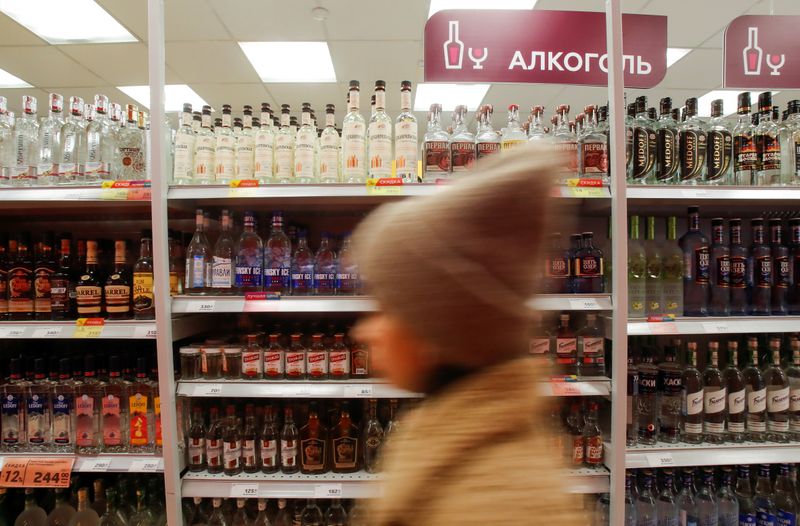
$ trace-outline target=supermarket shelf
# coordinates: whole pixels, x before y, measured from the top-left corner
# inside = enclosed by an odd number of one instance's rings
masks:
[[[567,482],[567,492],[579,494],[593,494],[610,492],[610,483],[609,472],[605,467],[602,469],[591,469],[585,468],[568,470],[564,475]]]
[[[163,473],[164,469],[164,459],[159,455],[108,454],[103,454],[96,456],[83,456],[72,454],[44,453],[3,453],[0,457],[0,465],[8,458],[75,458],[72,472],[115,472],[148,473],[146,472]]]
[[[244,473],[234,476],[226,476],[222,474],[195,473],[189,472],[182,477],[182,497],[222,497],[301,498],[344,498],[355,499],[380,497],[382,492],[380,483],[382,475],[360,472],[345,474],[328,473],[323,475],[283,474]]]
[[[576,311],[600,311],[612,309],[611,294],[543,294],[537,296],[528,302],[528,306],[532,309],[537,310],[548,310],[559,311],[563,310]]]
[[[37,209],[56,209],[85,207],[89,205],[93,208],[99,205],[110,208],[127,207],[149,208],[151,201],[138,194],[136,199],[127,199],[128,195],[122,195],[118,189],[105,189],[98,186],[67,186],[61,187],[0,188],[0,200],[4,208],[21,207],[35,205]]]
[[[777,443],[759,443],[745,442],[741,444],[730,444],[720,445],[702,444],[698,445],[658,443],[654,446],[637,446],[627,448],[625,467],[634,469],[652,467],[721,465],[771,463],[795,463],[800,462],[800,444],[796,443],[781,444]]]
[[[628,321],[628,335],[636,336],[644,335],[681,334],[773,333],[778,332],[791,332],[800,331],[800,316],[765,316],[763,317],[714,317],[692,318],[678,318],[674,321],[658,322],[648,322],[644,319],[632,319]],[[606,326],[608,331],[611,325],[607,322]]]
[[[337,381],[333,380],[319,381],[267,381],[221,380],[185,381],[178,381],[177,395],[197,397],[227,397],[290,398],[416,398],[422,395],[395,388],[389,384],[373,380],[357,380]]]
[[[98,333],[90,332],[88,327],[79,327],[74,320],[61,322],[53,321],[6,322],[0,322],[0,339],[8,338],[25,339],[64,339],[79,338],[114,339],[156,339],[156,321],[136,321],[132,320],[120,321],[105,321]]]
[[[348,297],[323,296],[315,297],[286,297],[278,299],[260,300],[248,300],[240,296],[174,296],[172,302],[172,313],[232,313],[255,312],[292,313],[319,312],[338,313],[351,312],[364,312],[376,310],[376,305],[371,298],[362,296]]]
[[[566,381],[561,379],[555,378],[548,382],[540,382],[539,387],[539,392],[541,396],[609,396],[611,392],[611,382],[609,378],[603,377],[586,377],[571,381]]]
[[[794,199],[800,199],[800,187],[753,187],[731,186],[649,186],[628,186],[626,191],[627,199],[632,200],[651,200],[655,201],[672,200],[680,200],[685,204],[687,199],[704,202],[716,200],[776,201],[784,201]]]

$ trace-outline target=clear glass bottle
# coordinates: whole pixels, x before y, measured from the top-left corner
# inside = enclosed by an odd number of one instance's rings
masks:
[[[746,422],[746,439],[753,442],[764,442],[766,431],[766,409],[767,395],[766,384],[759,366],[758,339],[752,336],[748,341],[749,366],[744,369],[743,374],[745,380],[747,417]]]
[[[292,182],[303,184],[310,184],[314,182],[316,144],[317,136],[315,128],[311,124],[311,104],[306,102],[302,104],[301,121],[301,126],[297,131],[294,140],[294,165],[293,172],[294,178]]]
[[[798,508],[798,500],[795,494],[794,486],[790,478],[790,469],[788,464],[782,463],[779,467],[778,475],[775,481],[774,490],[774,498],[776,513],[776,525],[792,525],[796,524]]]
[[[47,526],[68,526],[72,518],[76,512],[75,508],[70,504],[65,494],[65,490],[58,487],[55,491],[55,505],[47,517]]]
[[[651,184],[655,182],[656,153],[656,135],[654,129],[654,122],[648,117],[646,96],[638,96],[635,101],[635,115],[632,122],[633,143],[632,148],[632,157],[628,173],[628,184]]]
[[[754,184],[758,186],[775,186],[781,184],[781,149],[779,127],[772,117],[772,92],[764,92],[759,95],[758,103],[759,121],[754,131],[754,136],[758,154],[756,173]]]
[[[476,160],[476,148],[475,137],[469,130],[465,122],[468,108],[464,105],[457,105],[453,114],[454,126],[452,135],[450,139],[450,154],[453,173],[460,173],[472,171],[474,169]]]
[[[711,118],[707,127],[707,165],[705,173],[705,184],[716,185],[726,185],[731,184],[733,177],[733,165],[732,161],[733,151],[733,143],[732,136],[727,119],[724,117],[723,100],[719,99],[711,101]]]
[[[117,178],[115,170],[117,151],[117,135],[118,131],[107,115],[109,105],[108,98],[104,95],[95,95],[94,102],[94,118],[87,126],[85,140],[84,178],[86,183],[97,183],[103,180],[113,180]]]
[[[102,451],[109,453],[124,453],[128,451],[128,426],[129,422],[128,393],[129,383],[122,378],[120,357],[112,355],[109,359],[109,380],[102,387],[101,418]]]
[[[270,293],[286,295],[290,293],[290,278],[292,247],[291,242],[284,232],[283,227],[283,216],[281,211],[275,211],[272,216],[270,236],[264,245],[263,282],[264,290]]]
[[[760,525],[775,525],[776,509],[772,485],[770,477],[770,466],[766,464],[761,464],[758,468],[758,475],[753,499],[753,503],[755,510],[756,520],[755,524]]]
[[[418,183],[417,165],[418,155],[418,125],[417,120],[412,111],[411,98],[412,83],[408,81],[402,81],[400,94],[401,110],[395,120],[394,136],[396,140],[394,144],[396,176],[402,178],[404,183]]]
[[[441,104],[435,103],[431,105],[428,117],[428,128],[423,138],[422,147],[423,177],[423,182],[429,183],[433,183],[440,179],[444,179],[448,178],[451,167],[449,144],[450,136],[441,126]]]
[[[146,167],[146,154],[145,149],[146,143],[144,130],[138,128],[140,113],[135,105],[128,104],[126,107],[126,119],[127,125],[118,131],[118,144],[120,159],[118,175],[117,179],[126,180],[143,180],[147,178]]]
[[[364,469],[369,473],[375,473],[379,471],[379,455],[384,439],[384,431],[377,416],[377,400],[373,399],[369,400],[368,418],[364,432]]]
[[[664,346],[664,361],[658,365],[658,373],[659,421],[660,428],[658,437],[661,442],[676,443],[680,440],[680,430],[682,403],[682,390],[683,382],[682,368],[677,359],[677,350],[673,345]]]
[[[638,442],[647,445],[654,445],[659,439],[658,430],[658,411],[657,386],[659,371],[657,367],[653,362],[653,354],[647,349],[643,349],[640,362],[638,366],[638,378],[639,384],[637,401],[635,410],[637,414],[638,426]]]
[[[706,153],[707,137],[704,123],[697,114],[697,99],[693,97],[686,100],[685,107],[685,120],[678,125],[678,133],[680,160],[679,167],[679,184],[686,185],[696,185],[702,183],[706,165]]]
[[[793,100],[788,102],[788,115],[783,129],[781,149],[782,155],[782,179],[784,184],[795,186],[800,185],[800,142],[800,100]]]
[[[2,418],[0,427],[2,431],[2,451],[13,452],[23,450],[27,442],[25,431],[25,396],[29,383],[23,378],[20,359],[12,358],[9,362],[9,375],[8,380],[2,387],[3,398],[2,407]]]
[[[318,296],[330,296],[335,294],[336,290],[336,277],[338,262],[337,256],[330,243],[330,235],[324,231],[321,236],[320,245],[314,260],[314,294]]]
[[[95,455],[100,452],[101,442],[101,410],[103,402],[103,395],[104,383],[97,378],[94,359],[94,355],[87,355],[84,360],[83,380],[74,389],[76,420],[75,424],[76,434],[76,453],[84,455]]]
[[[273,118],[272,110],[269,103],[263,102],[261,105],[261,111],[260,126],[255,134],[254,141],[254,178],[261,184],[268,184],[273,182],[274,155],[275,143],[275,135],[272,124]]]
[[[683,372],[682,381],[683,386],[682,431],[683,442],[697,444],[703,442],[703,415],[704,395],[702,375],[697,368],[697,342],[688,342],[687,347],[687,354],[686,365]]]
[[[235,156],[236,138],[231,128],[232,124],[231,106],[224,103],[222,113],[222,122],[220,127],[215,128],[215,183],[227,185],[235,178],[235,168],[236,160]]]
[[[501,147],[500,134],[494,130],[491,122],[493,110],[493,105],[484,105],[479,109],[478,116],[478,124],[479,128],[476,135],[476,158],[478,160],[499,152]]]
[[[305,506],[302,510],[300,521],[300,526],[323,526],[323,516],[322,512],[316,503],[315,499],[308,499]]]
[[[297,246],[292,258],[291,279],[291,287],[292,295],[299,296],[306,296],[313,295],[314,291],[314,255],[308,246],[306,230],[299,230]]]
[[[791,344],[792,354],[791,364],[786,368],[786,375],[788,379],[790,388],[789,430],[791,440],[800,440],[800,340],[792,340]]]
[[[606,134],[597,128],[597,106],[589,105],[584,108],[586,117],[584,130],[578,141],[579,163],[579,174],[581,178],[598,179],[604,184],[608,184],[607,174],[609,170],[608,161],[608,146]],[[539,116],[535,116],[532,122],[532,127],[541,125]]]
[[[706,466],[702,469],[702,483],[696,495],[696,504],[698,520],[698,524],[711,525],[718,524],[719,510],[714,488],[714,469]]]
[[[531,122],[528,131],[528,138],[529,142],[535,142],[550,139],[542,122],[542,117],[544,110],[544,106],[537,105],[531,107]]]
[[[77,510],[70,520],[69,526],[99,526],[100,518],[95,510],[91,508],[89,500],[89,492],[88,488],[80,488],[78,491],[78,501]]]
[[[635,358],[633,354],[629,352],[627,359],[626,392],[626,446],[635,446],[638,442],[638,416],[637,411],[639,382],[638,367],[635,362]]]
[[[299,431],[294,421],[292,407],[286,406],[284,410],[284,423],[280,435],[280,462],[281,472],[285,474],[297,473],[300,469],[299,454],[300,454],[299,447]]]
[[[743,92],[738,95],[737,113],[738,119],[732,132],[733,138],[733,163],[732,184],[742,186],[749,186],[757,183],[758,148],[756,142],[755,127],[752,123],[750,112],[751,108],[750,92]]]
[[[10,175],[16,164],[15,159],[15,154],[16,146],[14,140],[14,119],[13,112],[8,112],[8,103],[6,97],[0,96],[0,187],[10,185]]]
[[[237,137],[235,151],[236,164],[235,168],[236,178],[245,180],[254,178],[254,162],[255,134],[253,130],[253,108],[249,105],[244,105],[243,108],[242,130]]]
[[[723,442],[725,437],[727,397],[727,388],[721,371],[719,367],[719,344],[715,340],[708,343],[709,352],[707,364],[703,374],[704,412],[704,425],[705,440],[710,443],[718,444]]]
[[[367,135],[367,157],[369,161],[368,174],[369,178],[383,178],[390,177],[392,173],[393,147],[393,125],[392,120],[385,111],[386,101],[385,82],[378,79],[375,83],[375,111],[369,120]]]
[[[738,342],[734,340],[728,341],[728,355],[727,366],[723,371],[723,377],[727,393],[727,427],[725,440],[730,442],[741,443],[744,439],[746,416],[745,408],[746,402],[746,398],[745,381],[742,373],[738,366]]]
[[[679,526],[679,513],[674,492],[674,473],[672,469],[663,469],[662,488],[656,499],[657,526]]]
[[[38,148],[37,184],[47,186],[53,186],[58,184],[59,175],[58,159],[61,148],[61,129],[64,123],[62,115],[63,105],[63,97],[56,93],[50,93],[48,116],[41,119],[39,127]]]
[[[52,414],[51,427],[52,445],[51,450],[55,452],[74,453],[76,445],[75,424],[75,391],[80,382],[72,378],[70,358],[64,358],[59,361],[59,371],[58,382],[52,386],[51,400],[52,404]]]
[[[677,241],[677,220],[674,215],[667,218],[667,231],[666,240],[659,249],[662,255],[663,275],[662,279],[663,287],[663,314],[675,316],[683,316],[684,308],[683,281],[684,277],[684,258],[683,253]]]
[[[712,230],[712,237],[710,251],[709,292],[708,311],[711,316],[728,316],[730,312],[730,296],[731,266],[730,249],[726,241],[724,218],[715,218],[711,220]]]
[[[326,104],[326,116],[325,127],[320,136],[320,143],[317,169],[320,183],[326,184],[337,183],[341,182],[341,164],[340,155],[341,137],[336,129],[335,116],[335,106],[332,104]]]
[[[36,172],[38,164],[39,145],[39,124],[37,120],[37,101],[35,97],[23,96],[22,101],[23,113],[16,119],[14,127],[15,165],[10,174],[11,185],[20,187],[31,186],[36,183]]]
[[[562,104],[557,107],[558,120],[553,133],[554,149],[559,152],[566,158],[566,162],[559,172],[559,182],[563,183],[568,179],[575,176],[578,171],[578,153],[577,136],[574,131],[570,126],[569,119],[570,106],[566,104]]]
[[[214,183],[215,175],[216,137],[211,127],[212,123],[211,116],[211,107],[207,105],[203,105],[200,126],[195,135],[194,140],[193,169],[193,184],[206,185]]]
[[[196,227],[195,232],[186,250],[185,265],[186,266],[184,292],[190,295],[195,295],[206,294],[208,290],[207,278],[212,259],[211,247],[204,231],[204,217],[202,209],[197,209],[195,215],[195,223]]]
[[[228,522],[223,512],[222,506],[223,498],[212,498],[212,512],[208,519],[207,526],[228,526]]]
[[[694,478],[693,471],[689,469],[684,469],[681,474],[681,488],[676,500],[679,513],[679,520],[681,525],[699,525],[698,505],[694,490]]]
[[[503,130],[501,136],[501,151],[507,151],[513,149],[525,144],[528,140],[527,135],[520,125],[519,120],[519,106],[515,104],[508,105],[508,119],[506,127]]]
[[[14,526],[47,526],[47,522],[48,518],[46,512],[37,504],[37,500],[34,488],[27,488],[24,490],[25,498],[24,510],[15,518]]]
[[[708,316],[708,304],[710,273],[710,252],[708,239],[704,236],[700,229],[700,223],[699,206],[690,206],[688,212],[688,230],[681,238],[679,242],[684,255],[684,260],[687,264],[684,269],[683,284],[684,316]]]
[[[677,174],[679,162],[678,137],[677,130],[678,123],[672,117],[672,100],[669,96],[660,100],[659,108],[660,117],[653,125],[656,135],[656,160],[653,184],[675,184],[677,180]]]
[[[211,277],[210,288],[210,292],[216,295],[228,295],[234,293],[235,264],[238,253],[236,250],[236,245],[231,234],[232,220],[231,213],[227,210],[223,210],[221,218],[221,232],[215,244],[211,260],[211,268],[210,273]]]
[[[637,525],[640,526],[657,524],[658,516],[656,499],[653,492],[654,486],[654,476],[650,469],[642,471],[641,482],[641,488],[636,498],[637,518]]]
[[[790,385],[786,373],[781,367],[781,353],[780,348],[781,342],[780,338],[771,338],[770,343],[770,361],[763,371],[763,377],[766,385],[767,407],[767,440],[774,442],[788,442],[789,438]]]
[[[589,313],[586,317],[586,325],[577,332],[577,344],[578,354],[581,360],[580,370],[581,376],[592,377],[603,377],[606,375],[605,360],[605,341],[603,331],[597,325],[597,318],[596,314]]]
[[[193,120],[192,109],[192,105],[188,103],[184,103],[180,119],[179,127],[176,131],[173,146],[173,160],[174,158],[172,183],[176,185],[183,185],[192,184],[194,179],[194,163],[193,159],[195,146],[195,134],[192,128]]]
[[[646,303],[647,259],[645,250],[640,240],[640,217],[633,214],[630,218],[630,232],[628,246],[628,318],[640,318],[645,316]]]
[[[660,248],[655,240],[655,216],[648,216],[646,226],[644,247],[646,258],[645,283],[645,316],[659,316],[664,314],[663,260]]]
[[[27,441],[26,447],[28,451],[42,452],[47,451],[51,448],[51,400],[50,385],[47,379],[45,363],[44,359],[36,358],[34,362],[34,376],[27,389],[24,400],[25,426]]]
[[[746,524],[756,524],[756,513],[753,498],[753,490],[751,485],[750,472],[749,466],[745,465],[738,465],[737,470],[736,485],[734,491],[738,502],[739,510],[739,525]]]
[[[625,504],[624,513],[624,526],[638,526],[638,522],[636,501],[632,492],[633,484],[633,474],[629,471],[625,471],[625,491],[624,500]]]
[[[784,243],[782,219],[778,217],[770,218],[768,222],[771,254],[773,267],[773,275],[771,295],[771,315],[784,315],[788,314],[788,295],[792,280],[791,271],[790,249]]]
[[[129,419],[129,435],[128,440],[129,452],[139,454],[149,454],[154,452],[155,422],[152,386],[147,377],[147,359],[142,357],[137,359],[137,368],[135,380],[128,387],[127,397],[129,409],[128,413]]]
[[[286,184],[292,181],[294,162],[295,133],[291,130],[290,106],[287,104],[281,104],[280,128],[275,135],[274,158],[274,183]]]
[[[234,287],[239,293],[256,292],[261,291],[263,286],[263,269],[264,254],[263,243],[256,231],[256,225],[253,211],[247,211],[244,215],[244,228],[232,253],[233,265]]]
[[[342,175],[345,183],[364,183],[366,175],[366,121],[359,111],[360,103],[360,83],[352,79],[349,84],[348,111],[342,125]]]

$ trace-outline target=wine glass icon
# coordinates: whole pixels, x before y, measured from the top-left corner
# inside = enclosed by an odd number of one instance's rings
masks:
[[[483,69],[482,62],[488,58],[488,48],[468,48],[468,56],[470,60],[474,63],[473,69]]]
[[[775,55],[771,54],[767,54],[767,58],[766,62],[770,69],[772,70],[770,74],[776,76],[780,75],[779,69],[782,68],[785,63],[785,54]]]

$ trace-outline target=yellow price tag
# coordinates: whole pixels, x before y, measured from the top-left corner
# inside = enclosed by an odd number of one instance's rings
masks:
[[[76,322],[76,327],[72,338],[99,338],[102,334],[104,324],[104,320],[101,318],[79,318]]]
[[[393,177],[391,178],[370,178],[366,180],[367,192],[368,195],[403,195],[403,182],[401,178]]]
[[[569,195],[573,197],[584,198],[598,198],[607,197],[605,189],[601,187],[568,187]]]

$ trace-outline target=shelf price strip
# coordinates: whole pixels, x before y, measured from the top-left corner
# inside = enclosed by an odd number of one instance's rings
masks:
[[[76,327],[72,337],[76,338],[99,338],[102,334],[105,320],[101,318],[80,318],[76,320]]]
[[[106,200],[139,201],[149,201],[151,198],[151,185],[150,181],[102,181],[101,199]]]
[[[68,488],[69,486],[72,468],[75,461],[75,458],[30,458],[20,457],[6,459],[0,472],[0,487]]]
[[[230,494],[228,495],[232,498],[257,498],[259,493],[259,485],[256,483],[236,483],[231,485]]]

